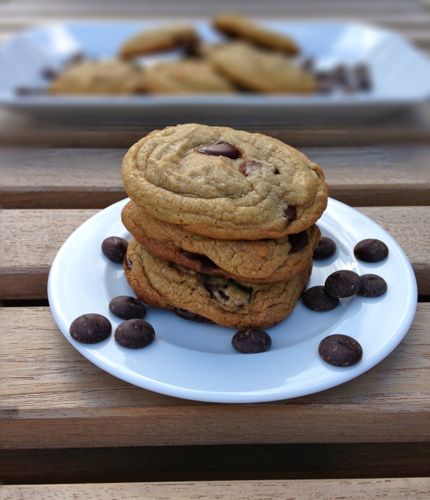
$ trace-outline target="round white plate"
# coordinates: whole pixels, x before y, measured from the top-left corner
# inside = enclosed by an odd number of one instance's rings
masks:
[[[172,312],[149,307],[146,319],[155,327],[156,340],[145,349],[133,350],[120,347],[112,337],[98,344],[86,345],[75,342],[69,334],[69,326],[76,317],[85,313],[99,313],[109,318],[114,330],[121,321],[109,312],[108,305],[112,298],[119,295],[135,295],[127,284],[121,265],[110,262],[101,252],[101,241],[111,235],[131,238],[120,221],[120,212],[127,200],[119,202],[102,211],[81,225],[66,241],[56,256],[49,275],[48,294],[52,313],[65,338],[86,358],[105,371],[132,384],[163,394],[200,401],[232,403],[271,401],[301,396],[330,388],[354,378],[376,365],[398,345],[408,331],[414,316],[417,300],[416,280],[409,261],[395,240],[377,224],[357,211],[331,198],[327,209],[318,223],[323,234],[336,240],[338,250],[330,260],[315,262],[309,286],[324,284],[325,278],[337,269],[352,269],[360,274],[375,273],[380,275],[388,282],[388,292],[380,298],[356,298],[344,302],[333,311],[320,313],[306,309],[300,301],[290,317],[268,330],[272,339],[272,348],[269,352],[247,355],[236,352],[230,342],[235,329],[183,320]],[[363,348],[363,358],[357,365],[347,368],[336,368],[322,361],[318,354],[318,344],[324,337],[334,333],[346,334],[358,340]],[[355,260],[353,246],[363,238],[378,238],[388,245],[390,252],[388,259],[379,264],[368,264]]]

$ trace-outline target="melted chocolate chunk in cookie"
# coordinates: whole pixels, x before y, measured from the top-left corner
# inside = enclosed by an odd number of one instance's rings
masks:
[[[285,211],[285,216],[287,224],[288,224],[293,221],[297,218],[297,211],[295,206],[288,206],[286,210]]]
[[[266,331],[258,328],[246,328],[236,332],[232,339],[232,344],[235,349],[241,353],[252,354],[264,352],[270,349],[272,343],[271,338]]]
[[[117,343],[123,347],[134,349],[137,349],[145,347],[152,343],[155,337],[155,332],[153,327],[143,319],[129,319],[120,324],[115,331],[115,339]]]
[[[224,156],[233,159],[241,158],[241,154],[240,150],[233,145],[225,141],[219,141],[215,143],[202,146],[197,149],[198,152],[203,154],[215,156]]]
[[[202,269],[207,270],[212,270],[218,268],[218,266],[208,257],[202,254],[196,253],[194,252],[182,251],[182,254],[189,259],[199,262],[202,266]]]
[[[306,247],[309,241],[307,230],[302,232],[288,235],[288,239],[291,245],[290,254],[295,253],[300,251]]]
[[[206,323],[213,323],[212,321],[207,318],[204,317],[181,308],[174,308],[174,311],[176,315],[184,319],[197,322]]]
[[[361,360],[363,354],[361,345],[353,338],[345,335],[335,334],[326,337],[319,343],[319,353],[321,358],[326,362],[332,365],[340,367],[346,367],[351,366],[357,363]]]
[[[381,241],[377,239],[364,239],[355,245],[354,249],[354,253],[357,258],[363,261],[371,263],[378,262],[383,260],[388,257],[389,250],[386,244]]]
[[[100,314],[91,313],[82,315],[75,319],[70,326],[69,331],[73,339],[81,343],[88,344],[92,344],[100,342],[106,339],[110,336],[112,328],[108,319]]]

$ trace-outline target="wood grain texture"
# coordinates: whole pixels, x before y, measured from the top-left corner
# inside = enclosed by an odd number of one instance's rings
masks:
[[[352,498],[359,500],[386,498],[393,500],[425,499],[430,497],[430,478],[382,478],[380,479],[309,480],[217,481],[209,482],[119,483],[35,485],[16,485],[4,486],[0,491],[4,500],[70,500],[74,499],[115,500],[119,498],[126,500],[149,498],[155,500],[178,499],[199,500],[203,498],[230,499],[248,500],[257,498],[261,500],[300,499],[313,500],[324,498]]]
[[[73,230],[94,214],[95,210],[4,210],[0,212],[0,226],[3,230],[3,237],[0,241],[0,254],[4,257],[0,263],[0,299],[42,299],[47,297],[46,287],[49,267],[58,250]],[[372,218],[390,232],[405,250],[415,270],[420,294],[430,294],[430,263],[428,257],[430,253],[430,234],[428,229],[430,222],[430,207],[368,207],[359,209]]]
[[[120,174],[120,165],[126,149],[97,149],[93,148],[79,149],[20,149],[4,149],[0,158],[0,206],[7,208],[102,208],[125,197]],[[353,206],[368,205],[426,205],[430,197],[430,148],[426,146],[375,146],[358,148],[338,147],[304,148],[303,152],[323,167],[331,190],[331,196]]]
[[[2,383],[0,442],[4,449],[166,445],[292,443],[426,442],[430,440],[429,420],[430,416],[430,346],[429,339],[430,303],[419,304],[415,322],[403,343],[384,361],[366,374],[346,384],[318,394],[271,404],[216,405],[187,401],[161,395],[132,386],[101,371],[85,359],[67,343],[54,324],[48,308],[21,308],[4,308],[0,310],[1,338],[1,352],[5,353],[1,368]]]

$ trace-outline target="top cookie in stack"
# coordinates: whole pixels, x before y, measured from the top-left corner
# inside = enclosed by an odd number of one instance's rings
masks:
[[[195,124],[187,124],[155,131],[133,145],[124,157],[122,171],[125,188],[132,201],[123,209],[122,220],[136,240],[129,246],[126,274],[132,287],[143,300],[158,306],[183,310],[228,326],[269,326],[279,321],[291,312],[310,275],[313,249],[319,241],[319,232],[314,224],[327,206],[327,188],[321,168],[295,149],[273,138],[224,127],[212,127]]]

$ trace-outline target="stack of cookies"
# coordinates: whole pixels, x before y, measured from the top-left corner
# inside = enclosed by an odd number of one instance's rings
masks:
[[[185,124],[152,132],[131,147],[123,159],[122,172],[125,188],[131,200],[122,211],[122,221],[134,238],[130,243],[124,263],[125,273],[129,283],[139,298],[152,305],[173,310],[183,317],[235,327],[268,327],[284,319],[293,309],[308,281],[311,272],[313,250],[318,244],[320,233],[315,223],[326,207],[328,191],[321,168],[295,149],[273,138],[224,127],[212,127],[195,124]]]

